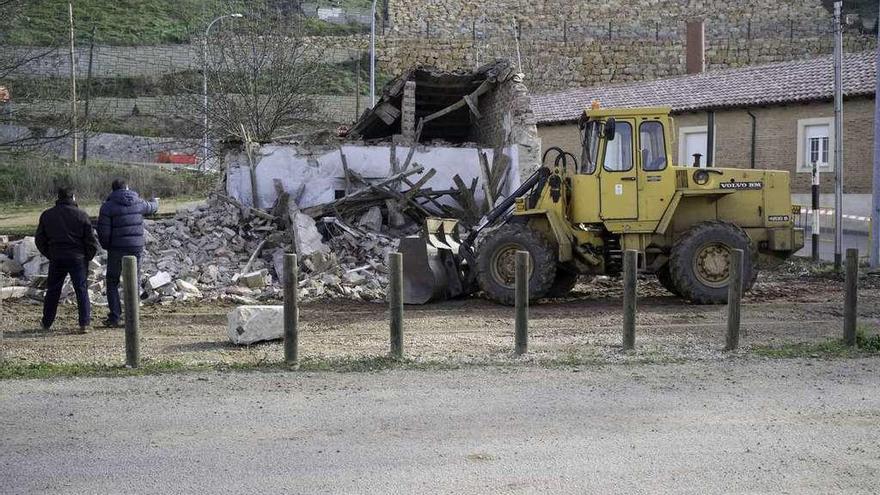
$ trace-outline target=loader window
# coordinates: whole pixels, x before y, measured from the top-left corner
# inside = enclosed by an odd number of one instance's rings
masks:
[[[606,171],[612,171],[621,172],[631,170],[633,165],[632,150],[632,128],[630,124],[626,122],[618,121],[616,124],[616,132],[613,140],[606,141],[606,146],[603,167]]]
[[[581,174],[591,174],[596,170],[596,166],[598,151],[599,139],[602,127],[601,122],[593,120],[585,123],[581,126],[582,138],[582,143]]]
[[[667,159],[665,149],[665,142],[663,130],[663,125],[659,122],[651,121],[641,123],[640,130],[640,143],[642,162],[642,169],[646,171],[660,171],[666,169]]]

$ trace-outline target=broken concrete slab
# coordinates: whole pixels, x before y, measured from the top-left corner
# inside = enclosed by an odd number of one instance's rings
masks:
[[[0,287],[0,300],[11,299],[18,299],[24,297],[28,294],[29,287],[25,286],[11,286],[9,287]]]
[[[262,288],[268,285],[268,270],[265,269],[260,270],[240,275],[237,280],[237,284],[250,288]]]
[[[33,258],[40,255],[40,254],[36,246],[34,237],[28,236],[12,244],[12,258],[21,265],[24,265]]]
[[[147,283],[149,288],[153,290],[156,290],[171,283],[173,279],[170,273],[162,271],[153,276],[149,278]]]
[[[238,345],[248,345],[256,342],[279,339],[283,337],[283,306],[255,305],[235,307],[227,316],[228,329],[228,336],[231,342]]]
[[[326,252],[330,249],[324,244],[323,239],[315,224],[315,220],[311,217],[300,212],[294,203],[291,201],[289,211],[292,226],[295,230],[296,242],[296,251],[301,256],[307,256],[317,252]]]
[[[27,279],[31,279],[39,275],[46,274],[48,267],[48,260],[40,255],[32,257],[29,261],[23,263],[23,276]]]

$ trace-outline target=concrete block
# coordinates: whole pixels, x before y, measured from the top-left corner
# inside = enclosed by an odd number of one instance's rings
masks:
[[[228,336],[231,342],[238,345],[246,345],[262,341],[282,339],[283,335],[283,306],[255,305],[235,307],[228,315]]]
[[[175,283],[177,287],[177,289],[184,293],[198,298],[202,298],[202,294],[200,290],[196,285],[181,279],[177,279]]]

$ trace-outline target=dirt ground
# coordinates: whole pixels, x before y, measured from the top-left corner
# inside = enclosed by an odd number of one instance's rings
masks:
[[[578,285],[569,298],[544,302],[530,307],[530,336],[528,360],[557,363],[698,360],[722,359],[727,306],[701,306],[689,304],[665,292],[652,277],[640,281],[636,352],[620,353],[621,285],[618,279],[601,279]],[[788,264],[782,269],[762,274],[752,291],[743,299],[743,351],[758,346],[782,346],[786,344],[820,342],[841,336],[843,283],[839,278],[810,274],[803,264]],[[510,361],[513,342],[513,310],[476,297],[421,306],[405,307],[405,354],[415,360],[467,363],[493,363]],[[279,361],[283,354],[280,341],[239,347],[230,344],[226,335],[226,315],[233,306],[202,303],[194,305],[144,306],[141,313],[141,357],[148,360],[193,364],[251,364]],[[39,331],[40,303],[4,301],[0,310],[3,327],[0,355],[12,363],[90,363],[117,364],[124,361],[123,330],[95,328],[89,335],[75,335],[75,305],[63,305],[53,332]],[[388,319],[385,304],[337,300],[311,303],[301,306],[300,357],[307,359],[379,357],[388,353]],[[880,276],[864,275],[859,292],[860,325],[874,327],[880,317]],[[94,320],[101,321],[107,309],[96,306]]]

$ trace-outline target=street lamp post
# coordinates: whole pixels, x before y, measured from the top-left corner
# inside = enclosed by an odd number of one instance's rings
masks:
[[[202,168],[205,168],[208,159],[209,137],[208,96],[208,38],[211,27],[217,22],[225,18],[240,18],[244,15],[237,13],[217,17],[210,22],[206,28],[203,43],[203,153]]]
[[[376,8],[377,0],[372,0],[371,13],[370,51],[370,86],[371,108],[375,107],[375,32]]]

